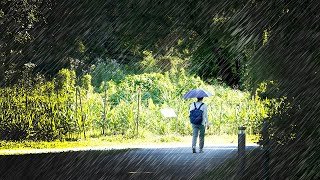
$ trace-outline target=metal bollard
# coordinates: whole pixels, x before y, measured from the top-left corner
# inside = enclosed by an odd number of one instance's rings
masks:
[[[239,132],[238,137],[238,175],[239,179],[242,179],[244,175],[245,169],[245,146],[246,138],[245,131],[246,127],[241,126],[239,127],[238,128]]]

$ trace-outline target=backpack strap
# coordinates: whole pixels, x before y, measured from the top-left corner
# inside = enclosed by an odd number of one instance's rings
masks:
[[[196,107],[196,103],[194,101],[194,105],[195,109],[200,109],[201,107],[204,103],[202,103],[199,107],[199,108]]]
[[[197,109],[196,104],[194,101],[194,105],[195,109]]]

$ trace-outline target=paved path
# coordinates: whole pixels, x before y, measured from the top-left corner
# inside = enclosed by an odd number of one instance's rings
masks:
[[[119,149],[110,151],[99,148],[88,150],[54,153],[15,155],[0,156],[0,179],[43,179],[47,180],[68,179],[82,179],[86,180],[105,179],[150,179],[154,180],[159,179],[196,179],[202,174],[210,171],[225,161],[230,158],[235,158],[237,154],[237,145],[215,145],[213,146],[207,146],[204,153],[191,153],[190,147],[175,147],[169,148],[153,147],[146,147],[139,149],[129,149],[128,151]],[[255,146],[247,146],[247,150],[257,147]]]

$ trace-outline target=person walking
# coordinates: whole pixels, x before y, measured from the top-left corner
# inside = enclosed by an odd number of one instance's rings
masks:
[[[196,153],[196,147],[198,136],[199,138],[199,153],[203,153],[204,142],[205,130],[207,128],[209,128],[208,118],[207,111],[207,106],[204,102],[203,104],[203,97],[199,98],[197,98],[197,101],[192,103],[190,106],[190,111],[189,109],[190,117],[191,118],[193,110],[198,109],[202,111],[202,117],[200,121],[201,121],[200,123],[196,123],[196,124],[191,122],[192,128],[192,152],[195,153]]]

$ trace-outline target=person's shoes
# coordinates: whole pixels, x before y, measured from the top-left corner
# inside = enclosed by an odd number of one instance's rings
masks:
[[[196,149],[194,148],[192,148],[192,152],[195,153],[196,153]]]
[[[199,153],[203,153],[204,152],[201,148],[199,151]]]

